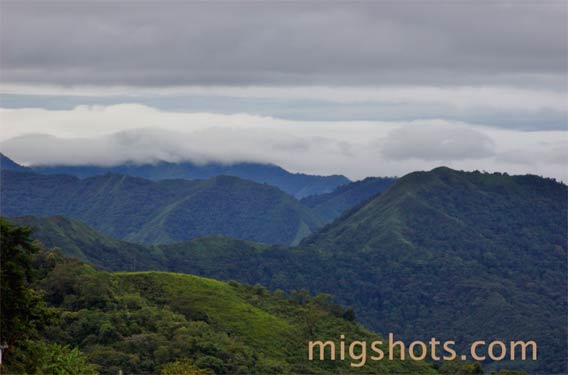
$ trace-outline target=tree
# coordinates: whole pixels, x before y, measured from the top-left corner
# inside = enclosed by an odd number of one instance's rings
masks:
[[[77,375],[92,374],[97,374],[96,367],[88,362],[86,356],[76,348],[71,349],[68,345],[64,345],[39,341],[27,341],[25,350],[19,350],[18,354],[19,358],[17,372],[39,374]]]
[[[45,324],[48,316],[48,310],[39,292],[30,287],[34,279],[32,264],[32,258],[39,250],[39,246],[33,243],[30,237],[31,229],[24,227],[18,227],[14,226],[4,219],[0,217],[0,297],[1,301],[0,336],[0,343],[7,347],[5,360],[9,363],[10,355],[14,350],[14,346],[19,342],[37,335],[38,329]]]
[[[215,373],[212,370],[206,369],[201,369],[197,367],[188,359],[183,359],[165,365],[162,369],[161,374],[164,375],[200,375],[210,375]]]
[[[454,360],[450,361],[446,361],[440,366],[439,371],[442,374],[464,374],[462,375],[471,374],[483,374],[483,370],[481,364],[478,362],[465,362]]]
[[[350,321],[352,322],[356,320],[356,315],[353,309],[351,308],[349,308],[345,310],[343,314],[343,318],[348,321]]]

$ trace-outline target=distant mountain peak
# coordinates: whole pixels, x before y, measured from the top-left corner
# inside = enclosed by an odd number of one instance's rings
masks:
[[[237,177],[259,183],[264,183],[278,187],[283,191],[299,199],[310,195],[328,193],[340,186],[351,182],[347,177],[340,175],[323,176],[300,173],[292,173],[279,166],[273,164],[248,162],[227,164],[217,163],[198,164],[191,162],[174,163],[162,161],[157,163],[147,164],[134,164],[128,163],[111,167],[103,166],[82,165],[74,166],[37,166],[32,169],[37,172],[47,174],[68,174],[83,178],[103,174],[110,172],[154,180],[178,179],[201,180],[223,175]]]
[[[25,171],[30,169],[26,167],[19,164],[15,162],[4,154],[0,152],[0,170],[10,170]]]

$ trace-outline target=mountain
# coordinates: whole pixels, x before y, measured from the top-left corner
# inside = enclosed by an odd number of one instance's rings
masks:
[[[461,352],[475,340],[535,340],[538,344],[538,361],[504,361],[485,364],[488,370],[503,368],[520,369],[534,373],[566,373],[566,315],[568,311],[567,296],[567,234],[568,188],[553,180],[530,175],[520,176],[457,171],[446,168],[438,168],[428,172],[415,172],[400,178],[387,190],[359,207],[346,213],[317,233],[303,240],[299,247],[262,246],[216,237],[160,246],[162,253],[172,256],[168,270],[222,279],[264,284],[273,289],[289,290],[305,288],[313,292],[333,294],[336,302],[353,307],[359,319],[367,326],[383,334],[392,332],[406,340],[455,340]]]
[[[307,206],[313,209],[329,222],[334,220],[346,211],[359,205],[369,199],[384,191],[396,181],[396,178],[385,177],[369,177],[362,180],[343,185],[337,188],[333,191],[329,193],[307,196],[300,201]]]
[[[362,359],[352,358],[320,361],[308,359],[308,340],[332,340],[338,344],[342,334],[348,346],[354,339],[372,342],[381,338],[355,322],[351,311],[331,302],[325,295],[312,296],[303,291],[286,294],[282,291],[270,292],[260,285],[248,286],[234,282],[226,283],[196,276],[159,272],[133,272],[111,273],[98,270],[77,260],[65,258],[57,252],[31,245],[22,233],[2,220],[2,264],[10,260],[10,267],[2,269],[3,281],[28,276],[34,279],[27,284],[2,283],[3,295],[9,294],[19,300],[2,299],[3,308],[18,311],[18,302],[24,303],[29,298],[41,298],[34,308],[35,322],[2,319],[3,324],[16,321],[22,329],[26,325],[36,333],[25,332],[26,340],[16,339],[11,341],[11,350],[5,351],[4,373],[93,373],[97,371],[104,374],[128,373],[137,374],[204,374],[331,373],[345,373],[349,372],[419,374],[436,372],[432,365],[422,362],[398,360],[399,352],[394,353],[395,360],[374,361],[367,359],[363,368],[351,367]],[[50,317],[38,322],[40,314]],[[18,291],[10,288],[18,284]],[[385,344],[385,356],[389,353]],[[21,293],[22,288],[29,293]]]
[[[220,234],[242,239],[267,243],[294,244],[323,225],[323,220],[309,209],[277,188],[269,185],[264,185],[234,177],[220,176],[205,180],[173,180],[153,181],[122,175],[109,174],[82,179],[66,175],[44,175],[26,172],[2,171],[0,196],[2,200],[2,214],[7,217],[29,215],[39,216],[63,215],[80,220],[97,230],[111,237],[145,244],[168,243],[207,235]]]
[[[271,164],[249,163],[222,164],[218,163],[210,163],[201,165],[189,162],[178,163],[160,162],[153,164],[127,164],[110,167],[98,166],[37,166],[33,168],[36,172],[46,174],[65,174],[77,176],[81,178],[96,176],[108,173],[128,175],[153,180],[176,179],[207,179],[221,175],[238,177],[260,183],[264,183],[278,187],[283,191],[299,199],[310,195],[330,192],[339,186],[351,182],[345,176],[337,175],[326,176],[310,175],[299,173],[291,173],[280,167]]]
[[[541,177],[458,172],[447,168],[439,168],[429,172],[412,173],[400,179],[388,190],[356,211],[304,241],[302,245],[328,253],[341,268],[340,280],[350,280],[348,290],[328,290],[337,294],[343,302],[357,300],[356,310],[365,322],[376,329],[379,323],[409,338],[433,336],[467,341],[499,338],[508,340],[533,339],[539,343],[540,360],[535,363],[499,363],[511,367],[523,366],[530,371],[561,373],[566,371],[567,334],[566,330],[567,298],[567,201],[568,191],[566,185]],[[359,291],[352,297],[354,289]]]
[[[10,217],[9,222],[21,226],[27,226],[33,229],[33,238],[38,240],[48,248],[58,247],[63,254],[69,257],[73,257],[107,270],[116,271],[155,270],[165,270],[165,260],[160,252],[150,247],[113,239],[105,236],[79,221],[60,216],[36,217],[32,216]]]
[[[0,153],[0,171],[4,170],[26,171],[30,169],[21,165],[19,164],[18,164],[6,156],[4,154]]]
[[[250,262],[251,257],[268,249],[268,245],[221,236],[214,236],[202,237],[191,240],[169,245],[145,246],[110,238],[79,221],[60,216],[37,217],[33,216],[10,217],[10,222],[16,225],[30,227],[33,231],[33,238],[39,241],[46,247],[50,248],[57,247],[62,254],[68,257],[76,258],[108,271],[137,271],[150,270],[189,273],[189,269],[196,274],[206,273],[213,269],[213,265],[224,260],[231,253]],[[239,266],[239,262],[223,263],[222,267],[227,273],[236,272]]]
[[[552,180],[529,175],[521,176],[456,171],[446,168],[438,168],[428,172],[415,172],[400,178],[386,191],[355,210],[350,211],[317,233],[307,238],[296,248],[273,247],[247,249],[219,245],[222,241],[212,240],[210,246],[218,249],[209,253],[205,242],[199,247],[181,243],[164,246],[163,252],[182,254],[174,264],[176,272],[194,273],[226,280],[233,279],[286,290],[306,288],[314,292],[329,292],[343,305],[352,306],[363,323],[382,333],[393,332],[408,340],[428,340],[432,337],[443,340],[455,340],[461,351],[475,340],[535,340],[538,344],[538,361],[505,361],[486,364],[488,369],[520,368],[530,372],[564,373],[567,336],[565,318],[568,310],[567,295],[567,186]]]

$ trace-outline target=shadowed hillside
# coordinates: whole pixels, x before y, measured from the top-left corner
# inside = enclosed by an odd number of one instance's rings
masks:
[[[109,173],[121,174],[153,180],[176,179],[206,179],[223,175],[236,177],[275,186],[287,193],[299,199],[311,195],[331,192],[339,186],[349,183],[349,179],[341,175],[321,176],[298,173],[291,173],[280,167],[271,164],[249,163],[222,164],[212,163],[200,165],[189,162],[178,163],[161,162],[154,164],[137,165],[128,164],[111,167],[93,166],[40,166],[32,168],[37,172],[48,174],[65,174],[74,175],[82,178],[95,176]]]
[[[83,179],[65,175],[42,175],[33,173],[10,171],[2,171],[1,189],[2,215],[9,216],[36,215],[62,215],[81,220],[101,232],[112,237],[145,244],[165,243],[186,240],[205,235],[220,234],[242,239],[268,243],[295,244],[321,226],[324,220],[293,198],[272,186],[259,184],[234,177],[222,176],[204,180],[175,180],[153,181],[121,175],[110,174]]]
[[[374,196],[384,191],[396,181],[396,178],[384,177],[369,177],[360,181],[354,182],[338,187],[332,192],[319,195],[312,195],[301,200],[302,203],[310,207],[328,221],[332,221],[346,211],[360,204]]]

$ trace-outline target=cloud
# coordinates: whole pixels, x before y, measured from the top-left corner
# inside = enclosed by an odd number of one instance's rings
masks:
[[[475,108],[538,111],[545,109],[565,112],[568,96],[566,92],[498,86],[457,86],[447,87],[425,86],[377,86],[373,87],[357,86],[254,86],[186,86],[157,88],[153,87],[137,87],[135,91],[130,87],[107,87],[103,88],[90,86],[79,87],[39,86],[4,84],[0,89],[3,94],[56,96],[127,97],[226,97],[246,99],[313,101],[329,102],[334,104],[377,103],[392,105],[423,104],[432,105],[442,105],[458,109]]]
[[[449,160],[478,159],[490,157],[494,154],[494,141],[486,134],[459,124],[437,124],[429,126],[417,125],[408,125],[392,131],[383,142],[382,153],[386,158],[403,160],[408,159],[417,159],[439,161]]]
[[[115,103],[135,102],[167,111],[232,113],[245,112],[265,116],[296,120],[352,121],[357,120],[401,121],[442,118],[469,123],[480,123],[497,127],[531,130],[565,130],[568,113],[568,93],[548,90],[493,86],[460,86],[450,87],[406,86],[378,86],[374,87],[350,86],[333,87],[329,86],[207,86],[193,86],[152,88],[146,87],[72,87],[13,85],[7,84],[0,87],[0,99],[6,108],[44,107],[50,109],[70,109],[88,102],[102,107]]]
[[[70,110],[20,109],[0,109],[0,150],[19,162],[27,164],[99,164],[110,165],[127,162],[148,163],[163,160],[176,162],[186,160],[202,163],[213,161],[228,163],[243,161],[267,162],[280,165],[292,171],[322,174],[340,173],[356,179],[368,176],[401,175],[417,170],[426,170],[443,164],[458,169],[498,171],[513,173],[533,173],[568,180],[568,172],[562,162],[568,154],[568,131],[524,131],[495,128],[447,120],[381,121],[297,121],[246,114],[183,113],[162,111],[139,104],[125,104],[108,106],[80,106]]]
[[[437,7],[429,3],[385,2],[334,3],[302,2],[177,2],[173,3],[141,2],[134,5],[127,3],[84,1],[78,3],[44,2],[2,2],[2,22],[0,26],[2,53],[3,82],[68,85],[90,84],[104,86],[127,85],[137,86],[220,85],[287,85],[291,84],[356,85],[400,84],[421,85],[503,84],[562,87],[567,61],[566,2],[526,2],[504,1],[496,2],[462,1]]]
[[[152,129],[136,129],[99,137],[85,138],[64,138],[43,134],[33,134],[16,137],[2,143],[2,149],[6,154],[11,155],[24,164],[42,165],[46,164],[69,165],[112,165],[129,162],[144,163],[154,163],[161,160],[176,162],[186,160],[205,161],[205,156],[192,148],[187,148],[188,142],[185,134],[182,138],[179,133]]]
[[[496,160],[509,163],[521,165],[530,165],[545,162],[551,165],[562,168],[566,171],[568,168],[568,137],[566,134],[564,137],[554,141],[541,142],[541,148],[537,149],[513,149],[496,155]]]

